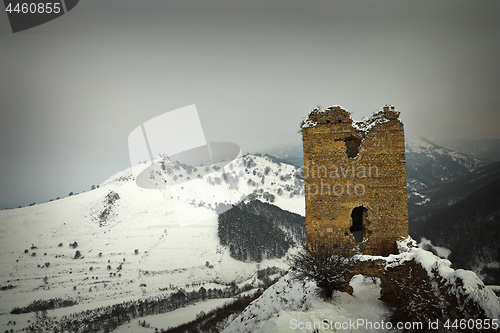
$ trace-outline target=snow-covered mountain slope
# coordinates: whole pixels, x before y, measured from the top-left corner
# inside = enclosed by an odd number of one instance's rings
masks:
[[[288,274],[268,289],[227,326],[223,333],[256,332],[263,333],[292,332],[329,332],[333,331],[350,332],[389,332],[391,328],[398,330],[392,323],[387,322],[388,309],[380,299],[381,289],[380,279],[357,275],[349,282],[354,291],[352,296],[342,292],[337,292],[333,300],[326,302],[318,296],[317,288],[313,282],[300,282],[295,280]],[[426,271],[429,277],[435,279],[443,285],[453,297],[469,299],[474,301],[484,312],[488,318],[498,320],[500,316],[500,305],[499,300],[492,290],[486,287],[473,272],[462,270],[453,270],[449,261],[438,257],[429,252],[417,247],[415,242],[409,238],[399,242],[400,254],[387,257],[360,256],[359,260],[381,260],[385,262],[387,268],[392,268],[402,265],[406,262],[414,260]],[[410,277],[400,276],[398,281],[393,283],[402,283]],[[425,330],[425,326],[413,326],[414,331]],[[439,308],[436,303],[421,306],[431,306]],[[402,324],[418,325],[417,321]],[[419,304],[413,304],[417,309]],[[424,321],[421,325],[428,325]]]
[[[343,331],[349,332],[349,325],[362,318],[370,322],[380,323],[386,311],[382,302],[378,299],[380,295],[380,286],[378,280],[359,275],[355,276],[350,283],[354,290],[353,296],[346,293],[338,293],[332,302],[326,302],[317,296],[317,288],[313,282],[303,283],[293,280],[290,275],[286,275],[271,287],[267,289],[261,297],[253,302],[244,312],[230,323],[223,333],[244,333],[248,332],[275,333],[292,331],[297,332],[313,332],[316,327],[320,332]],[[388,330],[363,330],[363,326],[356,326],[355,332],[385,332]],[[341,326],[335,327],[336,324]]]
[[[248,191],[253,198],[257,198],[263,201],[267,201],[283,209],[305,216],[304,184],[301,169],[296,166],[284,163],[272,156],[265,155],[263,156],[257,156],[245,155],[246,167],[246,174],[248,187]],[[266,192],[273,195],[274,198],[264,195]]]
[[[194,186],[178,187],[174,198],[168,189],[148,189],[137,186],[131,169],[119,172],[92,191],[54,201],[25,208],[0,211],[0,286],[2,286],[0,308],[0,328],[4,328],[10,317],[9,312],[15,307],[27,306],[33,300],[67,296],[90,308],[95,304],[111,304],[126,300],[184,289],[221,287],[232,282],[241,283],[253,279],[258,267],[263,268],[271,266],[287,268],[284,259],[264,260],[260,263],[245,263],[231,258],[226,247],[221,246],[217,234],[217,217],[183,227],[176,212],[180,209],[188,211],[195,216],[215,210],[222,192],[228,189],[225,181],[214,177],[199,179],[195,169],[172,165],[171,175],[196,181],[196,196],[190,191]],[[254,198],[272,202],[283,209],[304,215],[303,182],[294,174],[299,170],[290,164],[274,163],[270,157],[245,156],[246,169],[244,177],[238,179],[241,189],[244,181]]]
[[[465,175],[487,164],[487,163],[476,158],[459,153],[435,144],[423,137],[409,136],[405,140],[408,186],[410,190],[416,190],[432,184],[450,181]]]

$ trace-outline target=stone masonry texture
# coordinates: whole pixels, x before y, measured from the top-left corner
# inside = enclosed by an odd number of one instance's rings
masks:
[[[348,111],[339,106],[333,106],[326,109],[317,108],[310,112],[308,118],[303,121],[302,126],[304,161],[306,217],[306,231],[309,236],[319,237],[326,233],[333,233],[334,239],[357,246],[362,254],[386,256],[397,253],[396,239],[408,236],[408,225],[404,131],[403,125],[399,118],[399,113],[393,106],[387,105],[362,122],[353,122]]]

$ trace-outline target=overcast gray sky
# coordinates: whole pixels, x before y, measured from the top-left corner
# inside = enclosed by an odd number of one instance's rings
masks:
[[[207,141],[227,141],[239,144],[244,152],[260,152],[300,143],[299,123],[315,105],[341,104],[360,120],[388,102],[400,110],[407,133],[419,134],[430,138],[448,138],[498,136],[500,119],[500,32],[500,1],[401,1],[357,1],[184,1],[82,0],[72,11],[49,23],[15,34],[11,33],[6,13],[0,14],[0,203],[23,205],[86,190],[118,171],[130,166],[127,143],[128,134],[142,123],[165,112],[196,103]]]

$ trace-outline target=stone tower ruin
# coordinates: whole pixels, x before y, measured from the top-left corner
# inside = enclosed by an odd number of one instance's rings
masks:
[[[332,106],[326,109],[318,108],[312,110],[301,125],[303,141],[306,213],[306,231],[308,236],[319,237],[325,234],[329,234],[340,241],[346,241],[358,247],[362,254],[387,256],[392,253],[397,253],[396,239],[408,236],[408,226],[405,149],[403,124],[399,119],[399,113],[392,105],[386,105],[373,115],[359,122],[351,120],[350,113],[340,106]]]

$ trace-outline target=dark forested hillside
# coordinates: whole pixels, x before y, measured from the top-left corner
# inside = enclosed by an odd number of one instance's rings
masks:
[[[482,167],[467,175],[450,182],[429,186],[425,189],[419,192],[426,196],[431,200],[424,206],[431,208],[439,208],[448,206],[463,199],[477,189],[488,184],[497,179],[500,179],[500,162],[495,162]]]
[[[479,268],[483,270],[481,274],[486,276],[485,282],[499,284],[500,280],[500,269],[481,264],[500,262],[500,209],[500,179],[497,179],[474,191],[464,199],[452,205],[435,211],[421,224],[414,230],[419,234],[431,240],[436,245],[451,249],[451,254],[448,259],[454,264],[455,268],[475,269]]]
[[[260,261],[266,258],[278,258],[284,256],[290,247],[302,242],[305,237],[305,218],[297,214],[286,211],[274,205],[262,202],[258,200],[254,200],[247,203],[241,203],[229,210],[219,215],[218,226],[218,234],[222,245],[229,246],[231,256],[239,260],[246,261]]]

